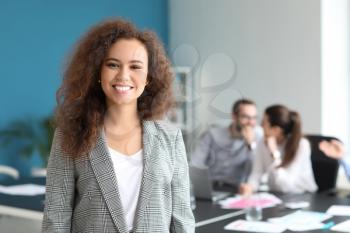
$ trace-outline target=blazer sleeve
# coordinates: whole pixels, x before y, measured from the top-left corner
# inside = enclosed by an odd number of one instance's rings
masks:
[[[172,217],[171,221],[170,232],[174,232],[191,233],[195,232],[194,219],[192,211],[190,205],[190,195],[189,178],[189,174],[187,160],[184,143],[182,137],[181,131],[179,130],[176,137],[174,151],[173,155],[174,157],[174,171],[171,183],[172,191]]]
[[[73,158],[66,156],[62,153],[60,140],[61,136],[60,132],[56,130],[53,141],[47,169],[46,188],[44,215],[42,227],[42,232],[49,233],[65,233],[71,232],[71,225],[72,211],[74,203],[74,192],[75,188],[74,167]]]

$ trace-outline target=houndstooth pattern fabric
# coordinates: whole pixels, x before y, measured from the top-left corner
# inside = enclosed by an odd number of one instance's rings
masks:
[[[114,232],[127,233],[128,231],[118,190],[117,181],[110,156],[107,148],[105,136],[102,129],[94,148],[88,155],[74,160],[68,156],[64,156],[60,148],[61,132],[56,130],[47,170],[46,195],[42,232],[59,233],[73,232],[78,233],[88,232],[105,233]],[[137,209],[135,215],[133,233],[143,233],[150,232],[154,233],[179,232],[183,233],[194,232],[194,218],[190,207],[188,166],[181,131],[163,122],[143,121],[143,128],[144,169]]]

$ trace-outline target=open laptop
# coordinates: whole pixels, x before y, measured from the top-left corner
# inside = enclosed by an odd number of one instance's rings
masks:
[[[207,199],[214,201],[214,202],[229,196],[231,194],[230,192],[218,191],[214,191],[213,188],[211,180],[209,178],[209,172],[208,168],[200,168],[189,165],[190,178],[193,186],[193,191],[194,195],[196,198]]]

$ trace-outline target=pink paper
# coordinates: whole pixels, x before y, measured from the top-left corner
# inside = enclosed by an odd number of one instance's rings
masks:
[[[263,199],[241,199],[233,201],[225,206],[225,207],[230,208],[240,209],[256,206],[263,208],[272,206],[276,203],[272,200],[268,199]]]

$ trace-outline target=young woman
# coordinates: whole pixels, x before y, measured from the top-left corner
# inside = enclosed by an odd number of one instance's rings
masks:
[[[104,22],[92,28],[78,43],[65,71],[63,83],[57,94],[58,104],[56,114],[57,127],[51,151],[48,167],[46,190],[46,201],[42,232],[194,232],[194,220],[190,205],[188,166],[181,131],[157,119],[161,118],[172,105],[172,75],[169,62],[159,41],[153,32],[139,31],[130,23],[119,19]]]
[[[285,193],[291,193],[314,192],[317,188],[314,178],[311,163],[311,151],[309,143],[306,139],[302,137],[300,116],[297,112],[291,111],[286,107],[282,105],[274,105],[266,108],[262,123],[264,131],[264,139],[258,144],[255,159],[253,163],[253,169],[247,184],[242,184],[239,191],[243,194],[249,194],[257,190],[263,174],[267,173],[268,177],[268,184],[270,191],[277,191]]]

